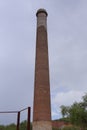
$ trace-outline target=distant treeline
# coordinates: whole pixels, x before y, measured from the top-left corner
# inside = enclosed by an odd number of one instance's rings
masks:
[[[13,124],[8,125],[4,126],[6,125],[0,125],[0,130],[16,130],[16,124],[12,123]],[[26,120],[22,122],[20,124],[20,130],[27,130],[27,121]],[[31,130],[32,130],[32,124],[31,126]]]

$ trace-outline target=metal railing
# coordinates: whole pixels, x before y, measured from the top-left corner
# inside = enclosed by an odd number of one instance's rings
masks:
[[[20,124],[20,115],[22,111],[28,110],[27,115],[27,130],[30,130],[30,118],[31,108],[29,107],[22,109],[19,111],[0,111],[0,114],[6,114],[17,113],[17,121],[16,130],[20,130],[20,126],[19,128]]]

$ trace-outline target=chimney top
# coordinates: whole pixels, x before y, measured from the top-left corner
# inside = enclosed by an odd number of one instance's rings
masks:
[[[38,16],[39,13],[45,13],[46,15],[47,16],[48,16],[47,11],[45,9],[41,8],[42,9],[37,10],[36,16]]]

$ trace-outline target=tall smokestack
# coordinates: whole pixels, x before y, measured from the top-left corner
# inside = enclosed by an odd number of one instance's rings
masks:
[[[46,11],[47,10],[41,9],[39,9],[36,14],[37,18],[37,27],[36,44],[36,54],[35,71],[35,75],[34,92],[34,100],[33,117],[33,130],[52,130],[51,119],[51,111],[50,94],[50,90],[49,73],[49,67],[48,52],[48,48],[47,31],[47,15],[48,15]]]

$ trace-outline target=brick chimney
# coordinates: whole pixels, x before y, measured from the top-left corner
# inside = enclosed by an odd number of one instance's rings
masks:
[[[51,111],[50,94],[50,89],[49,72],[49,66],[48,51],[48,47],[47,30],[47,17],[48,15],[45,9],[39,9],[36,14],[37,18],[37,26],[36,43],[36,51],[35,68],[35,74],[34,91],[34,98],[33,115],[33,130],[52,130],[51,117]]]

